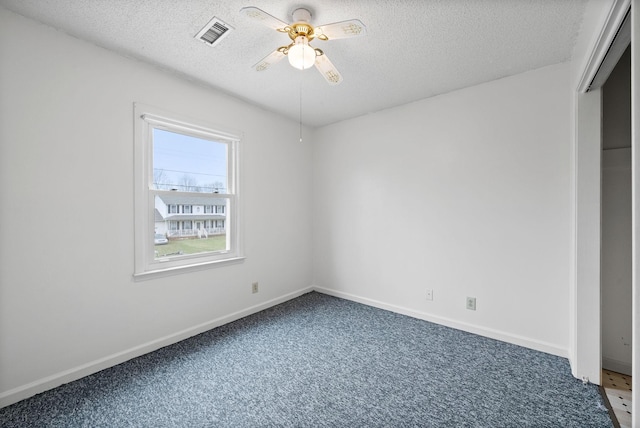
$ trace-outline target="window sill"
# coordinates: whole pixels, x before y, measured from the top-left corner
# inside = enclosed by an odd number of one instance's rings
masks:
[[[185,273],[198,271],[218,267],[242,263],[244,262],[245,258],[244,256],[240,256],[222,260],[218,260],[192,264],[188,265],[161,269],[136,273],[132,274],[135,282],[142,281]]]

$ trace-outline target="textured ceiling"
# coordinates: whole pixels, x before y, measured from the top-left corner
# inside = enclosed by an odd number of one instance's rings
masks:
[[[301,85],[303,104],[303,122],[310,126],[320,126],[541,67],[569,60],[579,31],[587,0],[332,0],[297,2],[285,1],[227,0],[0,0],[0,4],[8,9],[109,49],[158,65],[298,121]],[[301,71],[293,69],[285,59],[264,72],[256,72],[251,66],[279,46],[289,44],[288,36],[258,24],[239,12],[244,6],[255,6],[286,22],[291,22],[291,11],[303,5],[312,11],[312,25],[324,24],[356,18],[362,21],[367,29],[367,36],[331,41],[316,40],[311,44],[324,50],[345,80],[339,85],[329,86],[315,69]],[[218,46],[210,47],[193,38],[215,15],[235,28]]]

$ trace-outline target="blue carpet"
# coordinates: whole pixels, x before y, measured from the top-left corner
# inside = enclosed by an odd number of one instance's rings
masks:
[[[546,354],[318,293],[309,294],[33,397],[0,410],[0,426],[7,428],[20,427],[563,427],[613,427],[596,385],[583,385],[571,375],[567,359]]]

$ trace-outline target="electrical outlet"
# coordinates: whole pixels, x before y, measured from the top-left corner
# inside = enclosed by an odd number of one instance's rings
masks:
[[[254,282],[253,284],[252,282],[252,292],[253,294],[258,293],[259,289],[259,284],[258,282]]]
[[[476,309],[476,298],[474,297],[467,297],[466,300],[466,309],[475,311]]]
[[[431,289],[427,289],[426,292],[426,300],[431,301],[433,300],[433,290]]]

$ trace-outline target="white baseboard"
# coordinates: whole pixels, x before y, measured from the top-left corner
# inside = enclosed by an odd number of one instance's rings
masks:
[[[0,394],[0,408],[10,405],[39,393],[76,380],[164,347],[220,326],[229,323],[300,296],[313,290],[312,286],[302,289],[225,316],[203,323],[175,333],[88,363],[35,381],[10,390]]]
[[[625,362],[614,359],[609,358],[602,356],[602,368],[624,374],[630,376],[632,375],[632,364],[629,362]]]
[[[422,312],[326,288],[311,286],[279,297],[245,309],[201,324],[135,347],[35,381],[0,394],[0,408],[7,406],[34,395],[92,374],[188,338],[295,298],[311,291],[315,291],[397,313],[432,322],[468,332],[547,353],[567,358],[568,350],[542,341],[538,341],[492,329],[485,328]]]
[[[426,313],[403,307],[382,302],[331,289],[314,286],[314,291],[364,304],[415,318],[424,320],[456,329],[501,341],[521,346],[565,358],[569,358],[569,350],[549,343],[489,328],[481,327],[447,318]]]

